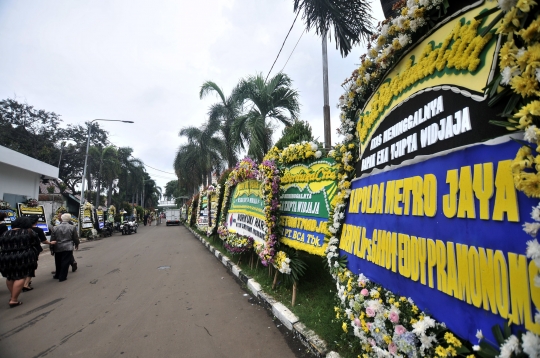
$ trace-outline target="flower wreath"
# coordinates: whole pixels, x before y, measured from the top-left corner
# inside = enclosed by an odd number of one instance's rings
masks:
[[[212,209],[214,205],[220,205],[218,204],[221,189],[221,185],[217,184],[215,186],[211,185],[200,195],[207,195],[208,199]],[[212,226],[208,225],[207,230],[207,236],[210,236],[215,233],[218,226],[219,214],[219,207],[216,207],[216,215],[215,219],[212,223]],[[209,220],[211,214],[209,209]],[[215,200],[211,199],[215,198]]]
[[[221,216],[219,225],[217,231],[220,238],[225,241],[224,244],[226,249],[232,253],[235,254],[246,252],[253,248],[253,242],[243,251],[239,249],[241,243],[247,244],[248,241],[243,240],[244,236],[229,232],[225,224],[226,223],[228,211],[231,201],[232,194],[237,184],[244,181],[252,179],[258,179],[259,173],[256,163],[250,158],[246,157],[240,161],[230,173],[224,185],[224,194],[221,209]]]
[[[354,163],[358,162],[360,141],[365,139],[378,118],[372,114],[355,119],[366,101],[379,87],[387,70],[398,61],[414,38],[424,34],[445,15],[448,4],[445,0],[410,0],[397,3],[401,14],[397,18],[386,20],[380,24],[379,35],[372,38],[377,44],[368,47],[368,54],[361,57],[362,64],[345,83],[347,87],[346,95],[341,96],[339,102],[341,125],[338,131],[345,139],[328,154],[339,162],[337,203],[330,215],[328,228],[331,234],[326,252],[327,262],[338,289],[337,297],[336,318],[341,323],[343,331],[358,338],[350,343],[364,353],[362,357],[401,356],[419,356],[432,357],[461,356],[474,357],[469,349],[470,343],[465,344],[446,329],[443,323],[437,322],[419,309],[410,298],[400,297],[371,281],[362,274],[356,275],[346,268],[346,256],[339,257],[339,243],[346,207],[351,191],[350,179],[354,177]],[[480,21],[474,21],[465,30],[469,35],[473,32],[476,45],[472,59],[482,50],[491,34],[486,32],[475,34]],[[487,343],[472,346],[473,351],[482,350],[488,354]],[[377,98],[382,107],[388,104],[392,97]],[[398,92],[409,84],[406,80],[395,84]],[[540,244],[533,255],[540,260]],[[470,62],[468,70],[473,71],[476,63]],[[437,70],[439,65],[436,58],[432,61]],[[483,337],[480,330],[477,335],[479,342]],[[540,340],[535,335],[534,341],[538,344]],[[427,48],[423,56],[429,57]]]

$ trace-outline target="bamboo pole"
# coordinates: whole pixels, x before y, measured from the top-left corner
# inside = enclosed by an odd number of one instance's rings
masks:
[[[276,272],[275,273],[273,282],[272,287],[273,291],[276,288],[277,282],[279,272],[280,271],[276,269]]]
[[[292,306],[296,305],[295,304],[297,292],[297,283],[295,280],[293,284],[292,302]]]

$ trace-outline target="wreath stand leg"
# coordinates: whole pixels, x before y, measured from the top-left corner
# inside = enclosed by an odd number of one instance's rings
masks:
[[[253,252],[251,252],[250,256],[250,260],[249,265],[250,269],[253,269]]]
[[[242,257],[241,253],[239,256],[239,258],[237,264],[237,266],[240,264]]]
[[[268,276],[271,277],[272,275],[272,265],[269,264],[268,267]]]
[[[292,301],[292,306],[296,305],[295,304],[297,292],[297,283],[295,280],[293,284]]]
[[[277,284],[278,274],[279,274],[279,270],[276,269],[276,271],[274,277],[273,283],[272,285],[272,289],[274,290]]]

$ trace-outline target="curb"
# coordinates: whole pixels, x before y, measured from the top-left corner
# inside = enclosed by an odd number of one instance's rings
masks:
[[[326,342],[316,335],[316,333],[309,329],[284,305],[280,302],[276,301],[272,296],[264,292],[260,284],[253,279],[243,273],[241,269],[219,251],[210,244],[191,228],[189,226],[185,226],[222,264],[243,283],[246,284],[248,289],[256,299],[257,297],[264,308],[271,312],[286,328],[292,331],[294,337],[300,341],[315,357],[326,358],[340,358],[340,354],[327,350]]]

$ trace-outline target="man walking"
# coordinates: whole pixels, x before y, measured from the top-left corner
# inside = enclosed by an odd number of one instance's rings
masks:
[[[76,264],[73,255],[73,249],[78,250],[79,243],[80,243],[76,227],[74,225],[70,225],[71,215],[67,213],[61,216],[62,223],[59,225],[53,228],[51,239],[56,242],[54,249],[56,272],[55,276],[53,278],[57,279],[61,282],[65,281],[67,277],[69,266],[73,264],[73,271],[76,271]]]

